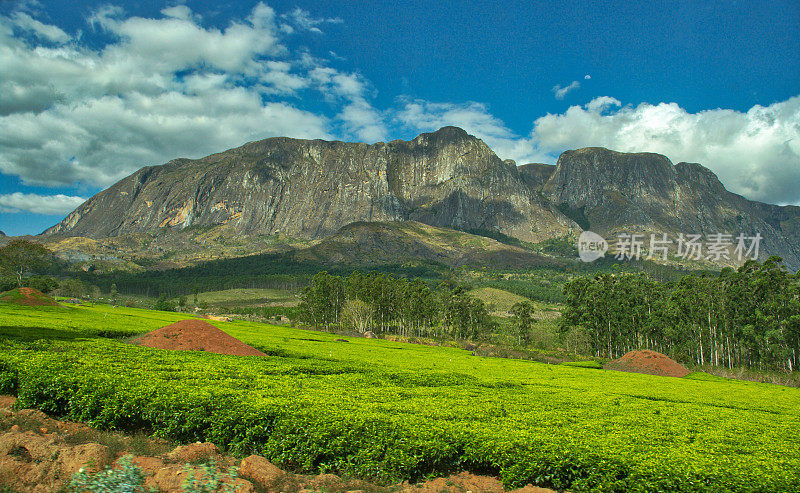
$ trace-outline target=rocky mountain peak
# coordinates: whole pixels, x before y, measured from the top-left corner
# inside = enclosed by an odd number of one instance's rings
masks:
[[[556,203],[567,203],[572,207],[594,206],[609,192],[616,192],[633,197],[655,193],[662,193],[673,186],[677,173],[669,159],[665,156],[653,153],[627,153],[614,151],[600,147],[589,147],[580,149],[566,151],[559,157],[555,171],[543,188],[552,195]]]
[[[99,238],[198,226],[223,225],[235,233],[283,236],[298,239],[323,239],[354,222],[416,221],[435,227],[474,231],[495,231],[529,242],[577,234],[581,227],[604,233],[626,230],[697,233],[762,233],[770,252],[784,256],[788,265],[800,265],[800,210],[749,201],[727,191],[711,171],[695,163],[672,164],[666,156],[652,153],[627,153],[596,147],[565,151],[555,166],[533,163],[517,167],[512,161],[500,159],[483,141],[456,127],[445,127],[435,132],[422,134],[411,140],[372,144],[277,137],[258,141],[196,160],[177,159],[161,166],[145,167],[89,199],[45,234]]]
[[[459,127],[453,126],[445,126],[433,132],[421,134],[412,140],[413,143],[424,145],[441,145],[477,138],[467,133],[466,131]]]
[[[163,166],[144,168],[88,200],[45,234],[74,235],[94,237],[114,236],[171,228],[224,224],[242,233],[267,235],[278,234],[305,239],[325,238],[353,221],[392,221],[415,220],[435,226],[467,230],[494,230],[529,241],[565,235],[577,227],[557,210],[530,196],[531,191],[518,174],[516,167],[500,160],[484,142],[457,127],[445,127],[435,132],[423,134],[409,141],[369,144],[281,138],[264,139],[196,160],[175,160]]]
[[[726,191],[725,187],[720,181],[716,174],[712,171],[698,163],[679,162],[675,166],[676,170],[681,177],[701,187],[706,187],[717,193],[721,193]]]

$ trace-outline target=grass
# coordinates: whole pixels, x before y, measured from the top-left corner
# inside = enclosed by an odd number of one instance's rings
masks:
[[[204,292],[198,294],[198,302],[219,305],[248,305],[270,303],[276,303],[284,305],[298,303],[298,299],[295,292],[278,289],[262,289],[255,288],[251,289],[232,289],[217,291]],[[187,298],[191,299],[193,297],[189,296]]]
[[[527,298],[498,288],[486,287],[481,287],[472,290],[467,294],[481,300],[488,305],[493,305],[496,311],[501,312],[506,312],[510,311],[513,305],[520,302],[532,302]]]
[[[508,487],[530,483],[582,491],[796,491],[800,480],[800,390],[761,383],[702,378],[678,379],[518,360],[476,357],[464,350],[349,337],[349,344],[336,342],[340,335],[246,322],[211,322],[246,343],[275,350],[269,358],[237,357],[198,352],[173,352],[137,347],[95,335],[148,331],[183,318],[187,315],[106,306],[58,308],[37,308],[0,305],[0,357],[19,372],[19,397],[22,405],[35,405],[109,428],[147,424],[164,437],[179,440],[209,439],[239,454],[258,452],[285,467],[320,472],[330,471],[383,481],[393,481],[466,468],[498,474]]]
[[[587,361],[569,361],[561,363],[562,364],[568,366],[584,368],[593,369],[603,369],[603,365],[599,362],[594,360],[589,360]]]

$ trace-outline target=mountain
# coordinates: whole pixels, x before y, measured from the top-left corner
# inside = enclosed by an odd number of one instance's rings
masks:
[[[410,141],[368,144],[282,138],[270,138],[196,160],[178,159],[161,166],[145,167],[88,200],[45,234],[98,238],[174,228],[228,224],[241,233],[269,235],[278,234],[307,239],[325,238],[353,221],[395,221],[414,220],[435,226],[466,230],[493,230],[530,242],[575,232],[578,226],[537,194],[532,194],[513,162],[502,162],[484,142],[455,127],[445,127],[435,132],[421,135]]]
[[[674,165],[665,156],[651,153],[623,153],[595,147],[563,152],[559,158],[555,170],[541,188],[544,195],[585,228],[606,235],[624,231],[699,234],[729,233],[735,235],[742,233],[749,235],[760,233],[764,238],[761,244],[761,251],[782,256],[787,264],[795,268],[800,267],[800,206],[779,206],[752,201],[726,190],[713,172],[699,164],[681,162]]]
[[[563,263],[519,247],[504,244],[489,238],[444,228],[439,228],[415,221],[391,222],[357,222],[349,224],[316,245],[296,252],[295,259],[349,265],[371,265],[410,264],[422,262],[440,263],[454,267],[463,265],[505,267],[559,266]]]
[[[412,221],[434,227],[492,235],[498,233],[530,243],[576,235],[584,228],[606,235],[622,232],[662,232],[672,234],[761,233],[761,254],[780,254],[791,268],[800,268],[800,207],[771,205],[752,201],[727,191],[711,171],[696,163],[671,163],[665,156],[651,153],[623,153],[597,147],[565,151],[554,165],[535,163],[518,166],[511,160],[502,161],[484,142],[456,127],[445,127],[435,132],[422,134],[412,140],[373,144],[270,138],[198,159],[177,159],[160,166],[145,167],[87,200],[58,224],[44,232],[45,238],[84,237],[98,239],[155,237],[203,228],[224,228],[226,238],[245,238],[256,250],[265,237],[296,245],[312,243],[330,238],[315,251],[337,251],[331,243],[348,244],[356,251],[360,240],[369,243],[376,223],[393,223],[379,232],[391,251],[399,222]],[[207,236],[192,234],[198,238],[195,257],[201,258]],[[461,262],[458,252],[447,263]]]

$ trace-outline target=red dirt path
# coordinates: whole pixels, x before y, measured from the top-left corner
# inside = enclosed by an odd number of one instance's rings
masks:
[[[265,354],[229,335],[205,321],[193,319],[179,321],[148,333],[134,340],[135,344],[158,349],[196,351],[204,351],[221,354],[244,356],[266,356]]]
[[[664,354],[649,350],[638,350],[636,351],[630,351],[621,357],[606,364],[604,368],[619,371],[642,373],[654,375],[678,377],[683,377],[691,372],[688,369],[670,358]]]

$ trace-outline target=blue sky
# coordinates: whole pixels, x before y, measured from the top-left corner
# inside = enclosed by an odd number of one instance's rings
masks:
[[[674,161],[699,161],[716,172],[728,189],[759,201],[800,205],[800,4],[796,0],[761,2],[529,2],[485,2],[467,7],[464,2],[184,2],[59,2],[11,0],[0,4],[0,229],[8,234],[35,234],[57,222],[84,199],[143,166],[160,164],[177,157],[199,157],[250,141],[277,135],[375,142],[409,137],[447,125],[458,125],[487,142],[502,157],[522,162],[554,162],[562,150],[597,145],[624,151],[659,151]]]

